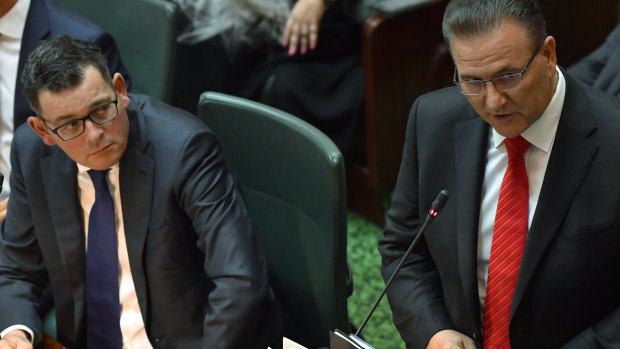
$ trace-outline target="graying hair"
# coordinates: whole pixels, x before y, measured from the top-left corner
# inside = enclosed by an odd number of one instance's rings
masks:
[[[442,26],[443,38],[450,48],[451,38],[468,39],[477,37],[489,33],[498,28],[507,21],[514,20],[520,23],[530,36],[533,48],[538,47],[546,39],[546,24],[541,6],[536,0],[450,0],[444,14]]]

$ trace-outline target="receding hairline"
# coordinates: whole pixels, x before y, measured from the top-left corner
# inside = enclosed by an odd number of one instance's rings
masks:
[[[494,26],[486,28],[486,30],[473,33],[473,32],[466,33],[462,35],[453,35],[447,43],[450,52],[452,52],[452,40],[454,39],[466,41],[469,40],[474,40],[485,36],[490,35],[504,27],[507,24],[513,23],[518,26],[523,34],[525,40],[528,46],[533,50],[539,47],[543,44],[546,37],[542,39],[542,41],[533,34],[532,31],[525,27],[523,23],[517,19],[513,18],[504,18],[497,21]]]
[[[452,38],[465,39],[475,38],[491,33],[510,21],[517,23],[528,35],[527,37],[533,48],[541,45],[547,37],[545,20],[540,3],[535,0],[453,0],[448,3],[442,22],[442,33],[445,41],[450,48]]]

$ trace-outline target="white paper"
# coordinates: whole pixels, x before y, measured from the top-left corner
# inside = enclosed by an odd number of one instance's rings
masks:
[[[307,349],[307,348],[285,337],[283,337],[283,349]]]

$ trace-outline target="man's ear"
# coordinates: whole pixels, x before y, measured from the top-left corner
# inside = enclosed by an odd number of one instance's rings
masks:
[[[550,36],[547,36],[543,43],[543,45],[541,48],[541,52],[546,61],[547,69],[550,76],[554,76],[556,72],[557,57],[556,54],[556,43],[554,37]]]
[[[34,116],[30,116],[27,120],[28,125],[40,136],[46,145],[50,146],[57,145],[52,135],[49,134],[46,126],[41,118]]]
[[[127,94],[127,91],[125,81],[123,77],[120,73],[115,73],[112,79],[112,82],[118,98],[125,108],[128,108],[130,103],[130,99]]]

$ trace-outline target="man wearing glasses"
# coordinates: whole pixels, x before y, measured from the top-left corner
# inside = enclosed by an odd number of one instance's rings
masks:
[[[128,96],[122,75],[116,73],[111,80],[104,58],[96,47],[78,40],[62,36],[40,45],[30,56],[22,76],[24,91],[37,116],[28,117],[28,125],[17,129],[12,149],[12,193],[0,240],[0,348],[30,348],[43,337],[37,299],[43,288],[50,285],[55,302],[58,338],[61,343],[71,348],[264,348],[277,342],[279,315],[269,283],[265,262],[252,231],[246,209],[234,178],[228,169],[216,139],[198,119],[184,112],[144,96]]]
[[[408,348],[608,348],[620,346],[620,196],[620,103],[614,98],[578,82],[556,66],[555,39],[547,35],[540,5],[534,0],[450,0],[444,15],[443,33],[455,63],[454,87],[429,93],[416,99],[410,114],[400,172],[379,249],[383,258],[382,274],[387,279],[406,251],[437,194],[444,188],[451,193],[446,206],[429,227],[387,292],[395,323]]]
[[[97,26],[67,9],[57,5],[51,0],[1,0],[0,5],[0,161],[0,170],[8,179],[10,172],[10,146],[14,131],[33,113],[23,93],[19,77],[24,67],[28,55],[41,41],[62,35],[67,35],[94,43],[101,48],[106,57],[111,71],[122,73],[129,88],[130,84],[130,78],[121,59],[119,50],[111,36]],[[0,195],[0,220],[5,217],[8,198],[10,194],[10,187],[7,180]]]

